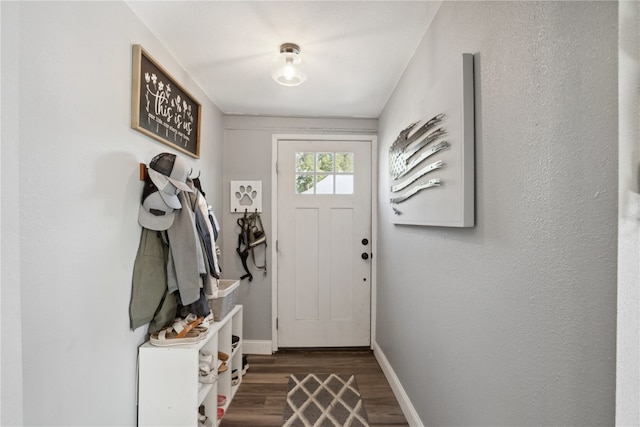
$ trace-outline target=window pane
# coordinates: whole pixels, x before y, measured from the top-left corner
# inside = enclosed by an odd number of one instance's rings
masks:
[[[295,194],[313,194],[314,175],[296,174],[295,181]]]
[[[316,194],[334,194],[333,183],[334,176],[332,175],[317,175],[316,180],[316,185],[315,190]]]
[[[336,182],[336,186],[335,193],[338,194],[353,194],[354,184],[354,175],[336,175],[335,178]]]
[[[333,172],[333,153],[316,153],[317,161],[317,172]]]
[[[336,153],[336,172],[341,172],[354,173],[354,153],[348,152],[342,153]]]
[[[315,168],[314,167],[314,157],[315,157],[313,152],[297,152],[295,158],[295,172],[313,172]]]

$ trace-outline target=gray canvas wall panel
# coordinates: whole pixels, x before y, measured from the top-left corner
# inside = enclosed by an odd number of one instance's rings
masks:
[[[399,134],[413,122],[417,122],[405,138],[398,136],[399,140],[387,145],[389,153],[390,189],[388,209],[394,212],[394,223],[399,224],[459,227],[474,227],[474,113],[473,54],[460,53],[452,56],[448,64],[443,67],[443,74],[435,78],[435,85],[425,90],[418,90],[404,100],[403,110],[410,111],[395,125]],[[435,186],[423,189],[416,193],[425,184],[438,182]],[[446,144],[445,148],[432,152],[442,144]],[[423,133],[419,130],[424,126],[427,130]],[[439,166],[432,170],[431,166]]]

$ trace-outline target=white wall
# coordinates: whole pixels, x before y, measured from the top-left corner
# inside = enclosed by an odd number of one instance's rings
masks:
[[[374,134],[377,127],[377,119],[328,119],[225,116],[223,183],[223,222],[228,225],[223,229],[222,264],[224,278],[238,278],[244,274],[240,259],[236,252],[238,228],[235,224],[239,215],[230,213],[229,181],[262,180],[263,196],[263,212],[261,216],[268,238],[268,275],[264,277],[261,270],[256,269],[249,259],[249,264],[254,277],[251,283],[246,279],[242,281],[237,302],[244,304],[244,338],[249,340],[270,341],[272,324],[271,307],[273,268],[271,257],[275,249],[274,238],[271,228],[273,206],[271,202],[272,194],[272,135],[277,134]],[[260,265],[264,260],[263,253],[259,252],[257,260]]]
[[[377,340],[424,425],[547,425],[613,425],[615,404],[616,310],[617,166],[617,2],[444,2],[379,120],[379,208]],[[476,226],[471,229],[393,226],[388,198],[388,149],[400,130],[421,116],[416,109],[449,58],[464,52],[475,54],[476,158]]]
[[[619,4],[619,80],[619,187],[618,250],[618,298],[616,412],[616,426],[640,426],[640,141],[640,2],[622,0]]]
[[[222,115],[124,2],[2,2],[2,110],[2,263],[2,374],[3,425],[18,424],[22,417],[25,425],[136,425],[136,348],[145,340],[146,328],[129,330],[128,312],[132,271],[141,230],[136,220],[141,190],[138,163],[147,163],[155,154],[172,149],[130,128],[131,44],[140,43],[203,104],[202,119],[201,159],[197,160],[182,154],[187,163],[202,172],[201,179],[209,202],[218,210],[221,203]],[[5,274],[6,259],[20,263]],[[7,388],[6,379],[17,381]],[[5,330],[16,331],[5,337]],[[5,52],[6,45],[15,47]]]

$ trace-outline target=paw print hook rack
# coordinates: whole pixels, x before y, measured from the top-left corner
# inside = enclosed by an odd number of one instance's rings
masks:
[[[262,181],[230,181],[230,213],[237,213],[254,212],[261,213],[262,211]]]

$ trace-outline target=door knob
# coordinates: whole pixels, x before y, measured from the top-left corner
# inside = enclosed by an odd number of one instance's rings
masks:
[[[368,239],[364,238],[364,240],[363,238],[361,242],[363,246],[364,244],[365,246],[368,245],[369,242]]]
[[[363,260],[367,260],[369,258],[369,254],[365,252],[364,251],[361,255],[361,256]]]

